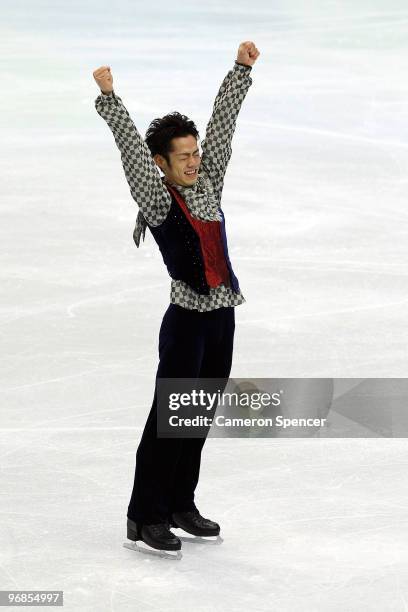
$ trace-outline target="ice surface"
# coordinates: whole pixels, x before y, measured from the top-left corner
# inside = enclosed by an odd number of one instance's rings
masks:
[[[123,549],[126,509],[132,483],[135,451],[151,400],[156,365],[158,329],[169,297],[169,281],[151,237],[137,251],[131,238],[136,213],[111,133],[93,107],[97,91],[91,72],[105,62],[112,67],[115,87],[143,134],[152,118],[176,108],[194,118],[203,134],[220,81],[233,64],[239,41],[253,39],[261,52],[237,126],[223,197],[232,260],[247,302],[238,309],[233,375],[243,377],[405,377],[407,361],[408,221],[407,6],[400,0],[310,2],[265,0],[155,3],[76,1],[68,2],[3,0],[0,11],[2,76],[1,149],[2,183],[0,239],[2,285],[0,319],[2,326],[2,501],[0,529],[0,589],[64,589],[66,610],[157,610],[400,611],[408,609],[407,498],[406,442],[402,440],[207,440],[197,498],[202,513],[220,522],[225,543],[219,547],[184,547],[182,562],[168,565]]]

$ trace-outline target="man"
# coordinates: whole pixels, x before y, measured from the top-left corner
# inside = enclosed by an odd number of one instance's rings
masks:
[[[240,108],[252,81],[250,72],[260,53],[253,42],[245,41],[239,47],[234,67],[228,72],[220,87],[202,145],[202,157],[198,145],[199,134],[193,121],[176,112],[154,120],[150,125],[144,142],[119,97],[114,92],[110,66],[102,66],[92,73],[101,91],[95,102],[96,109],[112,131],[121,155],[123,167],[132,195],[139,208],[133,239],[138,248],[147,226],[158,245],[172,280],[170,302],[161,325],[159,339],[159,363],[156,379],[163,378],[221,378],[227,381],[231,369],[234,329],[234,307],[245,302],[228,255],[224,218],[220,205],[225,172],[231,155],[231,142]],[[180,551],[181,541],[169,530],[172,525],[196,536],[218,536],[220,529],[218,524],[201,516],[194,502],[194,492],[198,481],[201,453],[205,438],[161,438],[157,436],[157,383],[152,406],[137,452],[134,486],[128,509],[128,538],[134,542],[141,540],[154,549],[166,551]],[[159,167],[165,176],[160,178]]]

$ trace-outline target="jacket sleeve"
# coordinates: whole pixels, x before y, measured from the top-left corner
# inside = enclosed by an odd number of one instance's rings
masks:
[[[129,185],[131,194],[147,222],[154,226],[159,225],[164,221],[170,208],[171,196],[161,180],[158,170],[153,160],[149,149],[138,131],[121,99],[113,91],[110,95],[100,94],[95,101],[95,107],[99,115],[105,120],[113,134],[117,146],[120,152],[124,172]]]
[[[215,191],[220,198],[226,170],[232,152],[231,143],[235,128],[237,118],[243,101],[252,82],[250,75],[251,67],[237,64],[228,72],[223,81],[215,100],[211,117],[206,128],[205,138],[202,142],[202,164],[208,175]]]

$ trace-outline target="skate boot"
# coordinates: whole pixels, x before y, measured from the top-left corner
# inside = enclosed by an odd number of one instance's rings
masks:
[[[170,526],[183,529],[186,532],[194,537],[188,537],[180,536],[180,540],[184,542],[189,542],[207,544],[220,544],[224,541],[220,536],[220,526],[215,522],[201,516],[199,512],[197,511],[179,512],[173,513],[171,519]]]
[[[177,560],[182,558],[181,549],[181,540],[173,534],[169,529],[169,523],[162,523],[150,525],[143,525],[139,529],[137,523],[128,518],[127,523],[127,538],[132,541],[124,543],[124,547],[132,550],[157,556],[164,558],[173,559]],[[148,546],[138,545],[139,540]]]

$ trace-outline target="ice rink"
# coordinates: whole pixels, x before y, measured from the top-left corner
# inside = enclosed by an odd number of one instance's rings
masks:
[[[3,0],[0,10],[0,43],[2,68],[1,181],[1,453],[0,590],[63,590],[66,611],[129,612],[244,612],[400,612],[408,610],[408,465],[406,440],[370,436],[353,439],[209,439],[204,448],[201,475],[196,500],[202,514],[222,524],[223,546],[184,545],[181,562],[150,558],[122,548],[137,445],[152,400],[160,322],[169,301],[170,281],[151,235],[138,251],[131,240],[137,209],[128,189],[113,136],[93,106],[98,91],[91,72],[102,64],[111,65],[115,88],[142,134],[152,119],[177,109],[195,120],[202,136],[221,81],[234,62],[239,42],[252,39],[262,53],[251,74],[253,82],[239,116],[223,196],[230,255],[247,303],[237,308],[233,377],[391,378],[407,376],[408,334],[408,110],[408,7],[402,0],[314,1],[237,0],[182,3],[78,0],[72,2]]]

